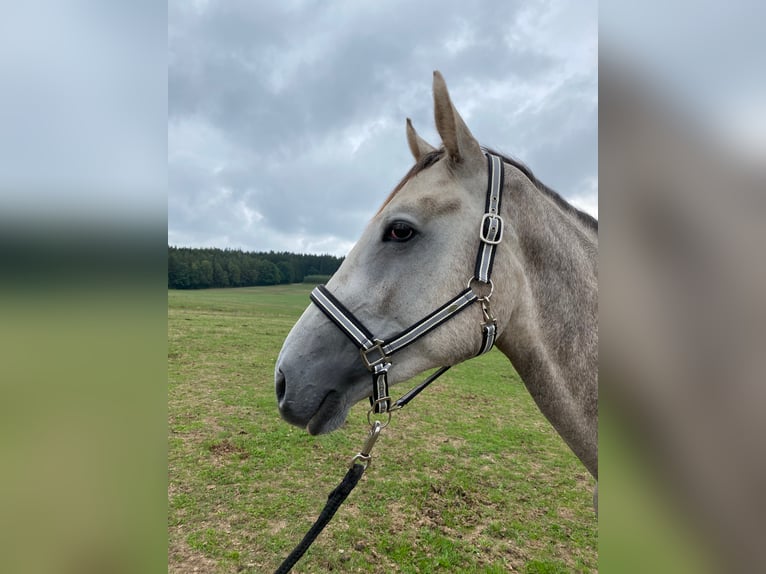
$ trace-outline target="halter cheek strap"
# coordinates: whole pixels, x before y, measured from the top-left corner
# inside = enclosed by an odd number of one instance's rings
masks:
[[[491,312],[489,301],[493,287],[490,277],[497,247],[503,237],[503,222],[500,212],[503,183],[503,165],[500,157],[486,153],[489,174],[485,207],[479,230],[480,243],[473,276],[465,290],[427,316],[385,341],[377,338],[323,285],[317,286],[310,295],[312,301],[360,350],[361,359],[372,376],[371,411],[377,414],[389,412],[393,408],[400,408],[450,367],[443,367],[423,383],[398,400],[392,407],[389,392],[387,374],[392,365],[390,356],[411,344],[477,301],[481,303],[484,320],[482,324],[482,341],[478,355],[488,352],[494,344],[497,332],[497,323]],[[490,288],[489,294],[480,296],[471,286],[478,282]]]

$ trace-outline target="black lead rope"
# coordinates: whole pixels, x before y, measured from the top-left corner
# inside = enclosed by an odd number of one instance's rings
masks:
[[[370,453],[384,425],[377,421],[371,425],[371,431],[361,452],[352,459],[350,467],[340,484],[328,495],[327,503],[317,519],[301,541],[287,557],[274,574],[288,574],[291,569],[302,557],[331,519],[358,483],[371,460]],[[399,398],[392,406],[391,411],[400,409],[404,407],[429,385],[448,370],[450,365],[437,370],[420,384]],[[356,460],[361,460],[364,464],[359,464]]]
[[[450,366],[444,366],[437,370],[419,385],[411,390],[401,397],[393,404],[392,409],[393,410],[399,409],[405,406],[429,385],[448,370],[452,367]]]
[[[348,471],[340,484],[329,494],[327,503],[317,519],[301,541],[275,572],[275,574],[287,574],[300,559],[329,522],[360,480],[367,466],[355,462]]]

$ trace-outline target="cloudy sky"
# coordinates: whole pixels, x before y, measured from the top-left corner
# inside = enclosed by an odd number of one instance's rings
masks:
[[[541,180],[585,211],[598,216],[597,127],[597,5],[596,1],[504,2],[453,0],[408,2],[320,1],[255,2],[240,0],[221,2],[172,0],[168,8],[168,244],[345,255],[386,196],[412,164],[405,137],[405,117],[410,117],[421,136],[438,146],[433,119],[431,88],[432,70],[442,71],[455,104],[480,142],[526,162]]]

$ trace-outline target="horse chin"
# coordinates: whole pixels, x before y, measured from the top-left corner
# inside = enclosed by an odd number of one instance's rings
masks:
[[[332,390],[324,398],[317,411],[309,421],[306,428],[310,435],[314,435],[325,434],[337,429],[343,424],[347,416],[349,408],[345,406],[340,394]]]

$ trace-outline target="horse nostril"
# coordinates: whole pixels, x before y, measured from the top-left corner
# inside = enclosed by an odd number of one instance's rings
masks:
[[[275,377],[275,388],[278,402],[280,406],[283,401],[285,395],[286,389],[286,382],[285,377],[281,370],[277,369]]]

